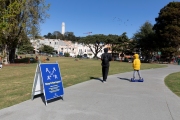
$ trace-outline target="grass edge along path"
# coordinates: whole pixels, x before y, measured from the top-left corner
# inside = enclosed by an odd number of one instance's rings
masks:
[[[175,94],[180,97],[180,72],[175,72],[177,73],[172,73],[167,76],[166,76],[164,81],[166,86]]]

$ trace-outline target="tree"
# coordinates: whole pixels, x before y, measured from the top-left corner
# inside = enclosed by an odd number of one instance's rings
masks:
[[[112,57],[113,59],[115,57],[114,53],[117,53],[118,46],[119,44],[119,40],[118,42],[119,36],[118,35],[114,35],[110,34],[106,37],[105,42],[105,43],[111,45]]]
[[[49,32],[47,35],[44,35],[45,38],[52,39],[58,39],[65,40],[69,40],[73,42],[76,42],[77,40],[77,39],[73,32],[65,32],[64,36],[63,33],[62,35],[59,31],[55,31],[52,33]]]
[[[159,15],[156,19],[155,17],[156,23],[153,28],[153,30],[155,30],[156,35],[157,33],[158,39],[157,43],[159,47],[159,48],[162,52],[163,53],[170,57],[177,53],[180,47],[180,13],[180,2],[170,2],[164,7],[160,10]]]
[[[84,44],[85,45],[90,48],[91,52],[94,54],[94,58],[97,58],[97,54],[101,51],[104,46],[106,45],[105,40],[105,39],[108,37],[102,34],[97,34],[95,35],[89,35],[85,37],[80,39],[79,42]]]
[[[24,36],[22,36],[23,41],[17,46],[18,50],[17,48],[18,54],[30,54],[31,52],[31,55],[34,51],[34,46],[33,48],[29,39],[25,34]]]
[[[125,54],[132,55],[133,55],[137,47],[137,43],[138,44],[136,40],[132,39],[130,39],[127,43],[127,50],[126,48]]]
[[[1,26],[0,33],[0,40],[3,47],[9,53],[9,57],[10,61],[14,59],[15,57],[15,50],[17,47],[24,39],[22,39],[23,35],[29,36],[27,35],[32,35],[33,37],[38,36],[39,28],[39,23],[44,21],[48,16],[46,12],[46,11],[49,7],[50,6],[45,3],[45,0],[0,0],[1,3],[0,8],[1,11],[0,16],[1,20],[0,21],[0,28]]]
[[[57,37],[55,36],[51,33],[50,32],[46,35],[43,36],[46,38],[51,39],[55,39]]]
[[[18,54],[32,54],[34,50],[34,47],[31,46],[31,44],[26,44],[21,46],[20,46],[18,50]]]
[[[46,45],[44,45],[38,49],[40,50],[40,51],[44,53],[52,54],[54,50],[54,48],[50,46]]]
[[[54,31],[53,34],[55,37],[55,39],[59,39],[64,40],[64,38],[63,34],[62,34],[58,31]]]
[[[64,40],[71,40],[69,41],[75,42],[76,41],[76,37],[73,32],[65,32],[64,36]]]
[[[126,36],[126,32],[123,33],[123,34],[119,36],[118,41],[119,44],[118,45],[116,49],[117,51],[122,53],[123,54],[128,50],[129,46],[129,39],[127,35]]]
[[[157,49],[156,41],[156,37],[155,33],[152,28],[153,28],[153,25],[151,23],[147,22],[145,22],[140,28],[140,30],[135,33],[133,37],[133,39],[137,41],[136,51],[139,52],[140,52],[139,50],[143,51],[142,52],[142,55],[143,53],[146,57],[147,58],[151,57],[153,52],[155,52]]]
[[[121,33],[123,34],[119,36],[118,35],[114,35],[110,34],[108,35],[106,40],[106,44],[110,44],[111,45],[112,53],[112,57],[114,58],[118,52],[118,55],[121,51],[122,55],[127,49],[129,40],[126,34],[126,32],[123,32],[125,33]]]

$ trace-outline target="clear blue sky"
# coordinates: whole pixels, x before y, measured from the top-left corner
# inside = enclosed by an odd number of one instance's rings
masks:
[[[84,36],[88,35],[83,33],[92,32],[92,34],[106,34],[104,35],[113,34],[120,35],[124,32],[126,32],[128,37],[130,38],[134,35],[133,34],[137,32],[143,24],[147,21],[153,24],[154,26],[155,22],[155,18],[158,17],[158,14],[162,8],[168,4],[168,3],[174,1],[172,0],[46,0],[46,2],[51,4],[51,6],[48,12],[50,14],[50,18],[46,19],[44,23],[40,25],[41,29],[40,33],[42,37],[43,36],[49,33],[54,33],[52,32],[57,31],[62,32],[61,28],[62,26],[62,22],[65,22],[65,32],[74,32],[75,37],[76,36]],[[176,1],[180,1],[180,0],[174,0]]]

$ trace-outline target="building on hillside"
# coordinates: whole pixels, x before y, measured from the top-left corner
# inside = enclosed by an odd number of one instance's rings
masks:
[[[94,55],[90,49],[90,48],[82,44],[78,43],[72,43],[72,42],[67,40],[53,39],[37,39],[35,40],[31,39],[30,42],[31,42],[33,47],[34,47],[35,52],[37,53],[39,52],[39,48],[43,45],[47,45],[53,47],[55,51],[57,51],[59,55],[64,55],[64,53],[69,53],[71,57],[74,57],[78,55],[87,57],[92,58],[94,57]],[[98,54],[97,56],[100,58],[102,53],[103,53],[103,50],[101,50]]]

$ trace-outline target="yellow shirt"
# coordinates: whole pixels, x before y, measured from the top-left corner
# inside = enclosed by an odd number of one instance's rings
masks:
[[[134,55],[133,68],[135,70],[140,70],[140,67],[141,63],[139,57],[139,55],[137,54]]]

